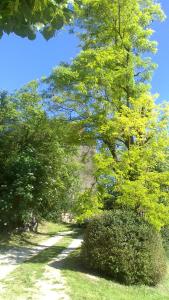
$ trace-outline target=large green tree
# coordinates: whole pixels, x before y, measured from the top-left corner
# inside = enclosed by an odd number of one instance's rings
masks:
[[[169,207],[168,189],[169,187],[167,162],[168,156],[167,152],[169,144],[168,139],[168,118],[167,107],[162,109],[154,104],[154,98],[150,94],[150,87],[149,82],[155,66],[147,53],[155,53],[157,44],[150,38],[153,32],[151,25],[155,20],[164,20],[164,15],[159,3],[153,0],[83,0],[81,7],[77,11],[82,50],[69,66],[64,64],[55,69],[47,81],[49,85],[49,94],[53,99],[58,110],[62,107],[68,112],[72,110],[72,115],[76,126],[81,126],[81,139],[87,138],[86,141],[90,139],[96,142],[99,154],[97,156],[97,176],[102,197],[106,197],[113,201],[113,196],[120,203],[130,205],[142,213],[149,221],[159,228],[169,221],[168,217]]]
[[[48,39],[53,36],[56,31],[63,27],[64,24],[68,24],[71,20],[72,16],[72,6],[71,1],[65,0],[8,0],[4,0],[0,2],[0,36],[2,36],[4,32],[8,34],[12,32],[18,35],[23,37],[27,37],[30,39],[35,39],[38,28],[45,38]]]
[[[66,144],[67,136],[70,132],[66,122],[55,120],[48,116],[47,109],[44,111],[42,100],[38,93],[36,81],[32,83],[18,91],[12,95],[8,95],[5,93],[1,93],[0,102],[1,111],[0,118],[0,165],[1,169],[0,178],[0,228],[13,228],[23,226],[31,221],[32,216],[36,217],[39,221],[42,218],[55,219],[71,206],[72,199],[75,193],[76,185],[78,179],[76,165],[74,162],[75,148]]]

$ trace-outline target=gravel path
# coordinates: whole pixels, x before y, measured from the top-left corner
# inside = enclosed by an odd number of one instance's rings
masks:
[[[54,245],[62,239],[63,237],[72,233],[72,231],[68,231],[57,234],[56,236],[52,237],[47,240],[42,242],[36,246],[31,248],[21,247],[12,248],[8,250],[0,250],[0,280],[4,279],[7,275],[11,272],[20,264],[26,260],[37,254],[41,251]]]
[[[34,299],[39,300],[70,300],[69,296],[66,294],[65,289],[66,286],[65,281],[61,273],[60,268],[64,259],[73,251],[81,246],[82,241],[81,237],[73,240],[66,250],[62,251],[57,257],[46,266],[46,268],[43,279],[37,282],[36,287],[39,292],[39,294],[34,297]]]

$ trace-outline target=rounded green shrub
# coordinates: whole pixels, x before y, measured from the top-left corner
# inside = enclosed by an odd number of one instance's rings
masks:
[[[130,285],[131,284],[144,284],[152,286],[156,285],[161,279],[165,273],[166,269],[166,260],[161,238],[160,234],[139,215],[134,212],[134,211],[122,208],[124,209],[113,209],[115,210],[103,214],[92,219],[88,225],[85,234],[81,253],[83,261],[87,267],[102,274],[108,275],[113,279],[119,282]]]
[[[161,234],[163,242],[164,249],[165,249],[168,254],[169,252],[169,225],[165,226],[161,229]]]

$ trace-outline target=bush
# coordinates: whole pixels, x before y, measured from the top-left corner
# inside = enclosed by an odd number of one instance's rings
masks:
[[[161,229],[161,233],[163,242],[164,248],[168,254],[169,252],[169,225],[166,226],[165,226]]]
[[[160,234],[139,215],[132,210],[120,209],[114,209],[113,211],[104,213],[103,215],[93,218],[87,228],[85,234],[81,253],[83,262],[92,270],[109,276],[116,281],[126,284],[144,284],[152,286],[156,285],[164,275],[166,268],[165,254],[163,248]]]

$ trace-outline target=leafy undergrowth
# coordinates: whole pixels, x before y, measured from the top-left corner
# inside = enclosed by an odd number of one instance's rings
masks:
[[[59,223],[55,223],[43,221],[38,227],[38,231],[37,233],[33,232],[25,232],[21,234],[13,233],[1,233],[0,236],[0,248],[9,247],[14,247],[21,246],[28,247],[31,245],[37,244],[44,240],[45,240],[57,234],[58,232],[69,231],[72,229],[72,226],[67,224]]]
[[[69,292],[71,299],[76,300],[138,300],[169,300],[169,271],[164,279],[156,288],[152,288],[145,286],[125,286],[114,282],[108,279],[100,277],[95,274],[90,274],[90,272],[84,269],[80,260],[79,251],[76,251],[66,259],[62,267],[62,272],[66,280],[67,284],[67,288]],[[168,262],[168,268],[169,266],[169,260]]]

